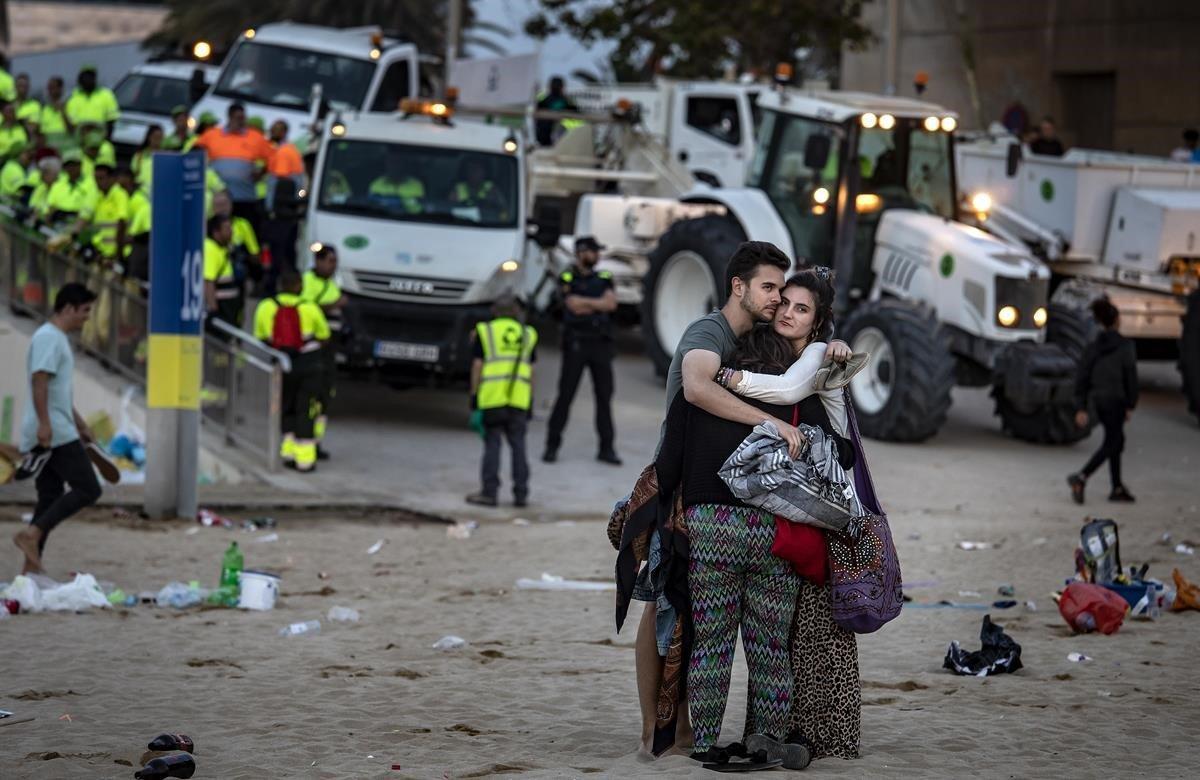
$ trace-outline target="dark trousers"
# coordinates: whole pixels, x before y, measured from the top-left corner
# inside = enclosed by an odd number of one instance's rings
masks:
[[[1121,454],[1124,448],[1125,438],[1123,430],[1125,422],[1126,408],[1123,403],[1105,403],[1097,402],[1096,414],[1104,432],[1104,437],[1100,447],[1083,468],[1083,474],[1089,478],[1107,459],[1109,466],[1111,484],[1114,489],[1121,485]]]
[[[607,452],[613,450],[615,436],[612,418],[611,401],[614,390],[613,358],[614,352],[611,340],[597,338],[593,339],[572,338],[568,335],[564,342],[561,370],[557,398],[549,421],[546,448],[553,451],[559,448],[568,419],[570,408],[585,368],[590,372],[595,396],[595,424],[600,443],[599,452]]]
[[[483,494],[494,497],[498,495],[500,484],[500,466],[502,438],[507,440],[511,451],[513,490],[514,497],[520,499],[526,498],[528,494],[529,468],[526,449],[527,411],[511,408],[484,410],[484,453],[481,471]]]
[[[64,520],[98,500],[102,492],[91,462],[81,441],[78,440],[53,448],[50,458],[34,482],[38,497],[33,516],[33,524],[43,532],[39,545],[39,552],[43,550],[50,531]],[[70,486],[70,491],[65,491],[65,486]]]
[[[324,389],[323,359],[320,352],[290,354],[293,369],[283,375],[281,406],[281,426],[283,434],[292,433],[297,440],[310,440],[314,438],[314,424],[317,411]]]

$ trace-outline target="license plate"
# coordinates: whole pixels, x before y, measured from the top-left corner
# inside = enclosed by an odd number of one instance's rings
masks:
[[[436,362],[439,357],[439,346],[387,341],[377,341],[375,345],[375,356],[379,358],[423,362]]]

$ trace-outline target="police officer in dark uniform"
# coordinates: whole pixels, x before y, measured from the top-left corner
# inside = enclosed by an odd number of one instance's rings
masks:
[[[582,236],[575,241],[576,264],[560,276],[563,310],[563,335],[562,364],[557,397],[550,419],[543,462],[555,463],[574,396],[585,367],[590,371],[595,397],[596,428],[599,438],[598,461],[620,466],[621,462],[615,451],[611,404],[614,387],[613,363],[614,355],[611,315],[617,308],[617,300],[610,272],[594,270],[603,247],[591,236]]]

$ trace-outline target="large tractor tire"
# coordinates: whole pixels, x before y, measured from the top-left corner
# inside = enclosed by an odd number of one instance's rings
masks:
[[[1183,388],[1190,412],[1200,419],[1200,289],[1189,296],[1179,346],[1179,358],[1178,365],[1183,381]]]
[[[647,352],[659,376],[666,376],[677,344],[690,323],[725,303],[724,274],[730,257],[745,237],[739,225],[727,217],[710,215],[674,223],[661,238],[649,257],[649,269],[644,278],[641,323]]]
[[[1003,430],[1015,438],[1034,443],[1059,445],[1073,443],[1090,435],[1094,420],[1086,428],[1079,428],[1074,421],[1075,409],[1073,401],[1074,373],[1079,358],[1068,354],[1061,344],[1018,343],[1008,347],[997,365],[997,374],[992,392],[995,403],[995,413],[1001,417]],[[1012,395],[1007,391],[1011,375],[1019,377],[1012,385],[1026,390]]]
[[[1048,307],[1048,320],[1046,334],[1046,342],[1058,345],[1069,357],[1078,362],[1087,346],[1097,336],[1098,328],[1089,310],[1060,302],[1051,302]]]
[[[1078,305],[1082,299],[1066,298],[1049,303],[1046,343],[1055,346],[1070,362],[1065,364],[1054,350],[1039,349],[1035,346],[1011,348],[1006,358],[1006,371],[1012,370],[1028,376],[1047,377],[1056,373],[1066,375],[1072,384],[1076,367],[1086,347],[1097,336],[1098,328],[1089,310]],[[1073,398],[1066,394],[1056,399],[1035,403],[1022,403],[1007,396],[1002,371],[993,388],[992,394],[996,404],[995,411],[1001,418],[1003,429],[1015,438],[1034,443],[1058,445],[1071,444],[1089,436],[1094,425],[1091,419],[1087,427],[1079,428],[1074,422],[1075,408]]]
[[[847,319],[839,334],[851,345],[854,352],[870,352],[870,362],[851,382],[851,394],[862,433],[870,438],[903,442],[918,442],[933,436],[944,423],[951,403],[951,390],[955,382],[955,362],[943,340],[939,324],[928,308],[892,299],[861,303]]]

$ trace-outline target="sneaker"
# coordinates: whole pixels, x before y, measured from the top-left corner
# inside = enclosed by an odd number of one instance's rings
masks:
[[[37,445],[34,449],[24,455],[14,474],[14,478],[18,481],[37,477],[48,462],[52,453],[51,449]]]
[[[481,492],[468,495],[464,498],[466,502],[473,505],[493,507],[499,506],[496,496],[486,494]]]
[[[803,770],[810,764],[812,759],[810,747],[800,737],[791,737],[787,740],[777,740],[767,735],[761,734],[752,734],[746,740],[746,749],[752,753],[765,752],[767,761],[781,761],[784,768],[792,770]]]
[[[1084,503],[1084,492],[1086,481],[1082,475],[1078,474],[1072,474],[1067,477],[1067,481],[1070,487],[1074,502],[1081,505]]]
[[[616,466],[621,466],[623,462],[615,452],[611,450],[601,452],[597,456],[597,460],[601,462]]]
[[[1109,501],[1115,502],[1130,503],[1135,502],[1135,497],[1127,491],[1124,485],[1119,485],[1113,489],[1109,496]]]
[[[542,461],[546,463],[555,463],[557,460],[557,448],[547,448],[542,455]]]

